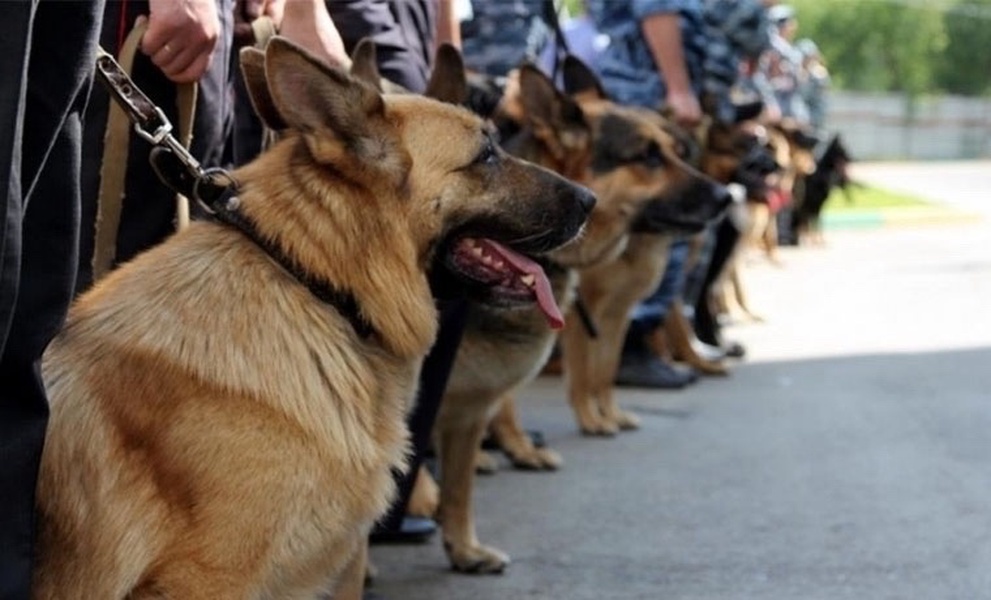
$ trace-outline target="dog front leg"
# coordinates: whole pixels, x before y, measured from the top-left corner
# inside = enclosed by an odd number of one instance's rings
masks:
[[[592,393],[597,403],[597,411],[602,415],[600,435],[615,435],[620,430],[639,429],[640,419],[634,414],[620,409],[614,398],[614,383],[619,367],[623,344],[629,324],[627,308],[616,306],[599,317],[599,337],[593,346],[595,350],[591,361],[594,366],[592,371],[593,381],[591,385]]]
[[[598,340],[591,338],[575,312],[570,310],[566,317],[566,324],[560,335],[561,350],[568,388],[568,396],[579,430],[586,435],[599,435],[602,425],[602,420],[595,406],[592,391],[593,350]]]
[[[515,399],[508,395],[501,398],[499,410],[493,418],[489,425],[490,431],[501,448],[509,457],[516,468],[530,470],[557,470],[562,464],[562,457],[556,452],[547,448],[539,448],[535,446],[530,436],[523,430],[517,413]]]
[[[439,521],[442,527],[445,550],[454,569],[466,573],[501,573],[509,563],[509,557],[498,549],[487,547],[479,543],[475,531],[472,501],[475,473],[475,454],[486,428],[486,420],[482,414],[477,422],[467,422],[462,419],[451,423],[442,416],[435,425],[435,435],[441,463]]]
[[[331,600],[362,600],[367,570],[368,548],[367,541],[363,541],[359,546],[355,554],[342,572]]]

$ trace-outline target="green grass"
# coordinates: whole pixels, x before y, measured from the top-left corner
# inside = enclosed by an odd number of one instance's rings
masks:
[[[824,214],[834,214],[848,212],[870,211],[880,209],[928,206],[929,202],[917,197],[868,186],[850,185],[848,195],[837,189],[833,190],[824,207]]]

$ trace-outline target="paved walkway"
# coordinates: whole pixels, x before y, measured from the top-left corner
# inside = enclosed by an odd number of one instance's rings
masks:
[[[477,509],[479,538],[508,552],[515,561],[503,576],[470,577],[449,572],[439,540],[417,547],[373,547],[372,557],[381,571],[376,589],[390,600],[867,600],[991,600],[991,293],[991,219],[949,225],[829,232],[826,248],[784,249],[782,268],[753,259],[744,275],[755,307],[767,322],[735,324],[727,333],[745,343],[751,352],[727,379],[709,378],[680,393],[621,392],[622,403],[644,417],[642,430],[606,440],[578,436],[559,380],[542,378],[521,395],[521,410],[527,426],[541,429],[566,460],[565,469],[552,475],[503,471],[479,482]],[[977,213],[987,211],[987,165],[931,166],[863,165],[862,178],[872,183],[890,182]]]

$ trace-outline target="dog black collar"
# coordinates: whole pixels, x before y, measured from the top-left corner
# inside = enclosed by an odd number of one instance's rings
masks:
[[[339,290],[329,283],[306,271],[277,245],[267,240],[259,233],[255,224],[240,209],[237,184],[227,172],[221,169],[209,169],[195,175],[167,148],[156,147],[151,154],[151,162],[160,179],[176,192],[196,200],[214,220],[235,229],[253,242],[264,252],[321,301],[334,306],[349,322],[356,333],[363,338],[370,338],[375,332],[374,326],[361,314],[360,306],[353,294]]]

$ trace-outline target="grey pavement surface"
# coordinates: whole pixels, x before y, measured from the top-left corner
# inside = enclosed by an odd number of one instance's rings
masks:
[[[514,561],[502,576],[468,576],[449,571],[439,538],[420,546],[374,546],[371,555],[380,572],[374,590],[389,600],[661,600],[817,600],[852,599],[991,600],[991,219],[949,225],[829,232],[825,248],[785,249],[781,268],[751,256],[744,273],[753,308],[767,319],[762,323],[735,323],[727,336],[744,342],[751,351],[728,378],[706,378],[685,392],[665,393],[623,390],[620,402],[643,417],[643,429],[611,439],[587,439],[577,434],[560,380],[544,377],[521,394],[520,405],[526,426],[539,429],[566,460],[564,470],[548,474],[503,471],[479,481],[476,504],[479,539],[509,553]],[[890,165],[862,165],[858,174],[869,183],[899,182],[944,203],[958,203],[972,213],[991,214],[991,168],[971,164],[944,169]],[[972,181],[950,181],[971,171]]]

